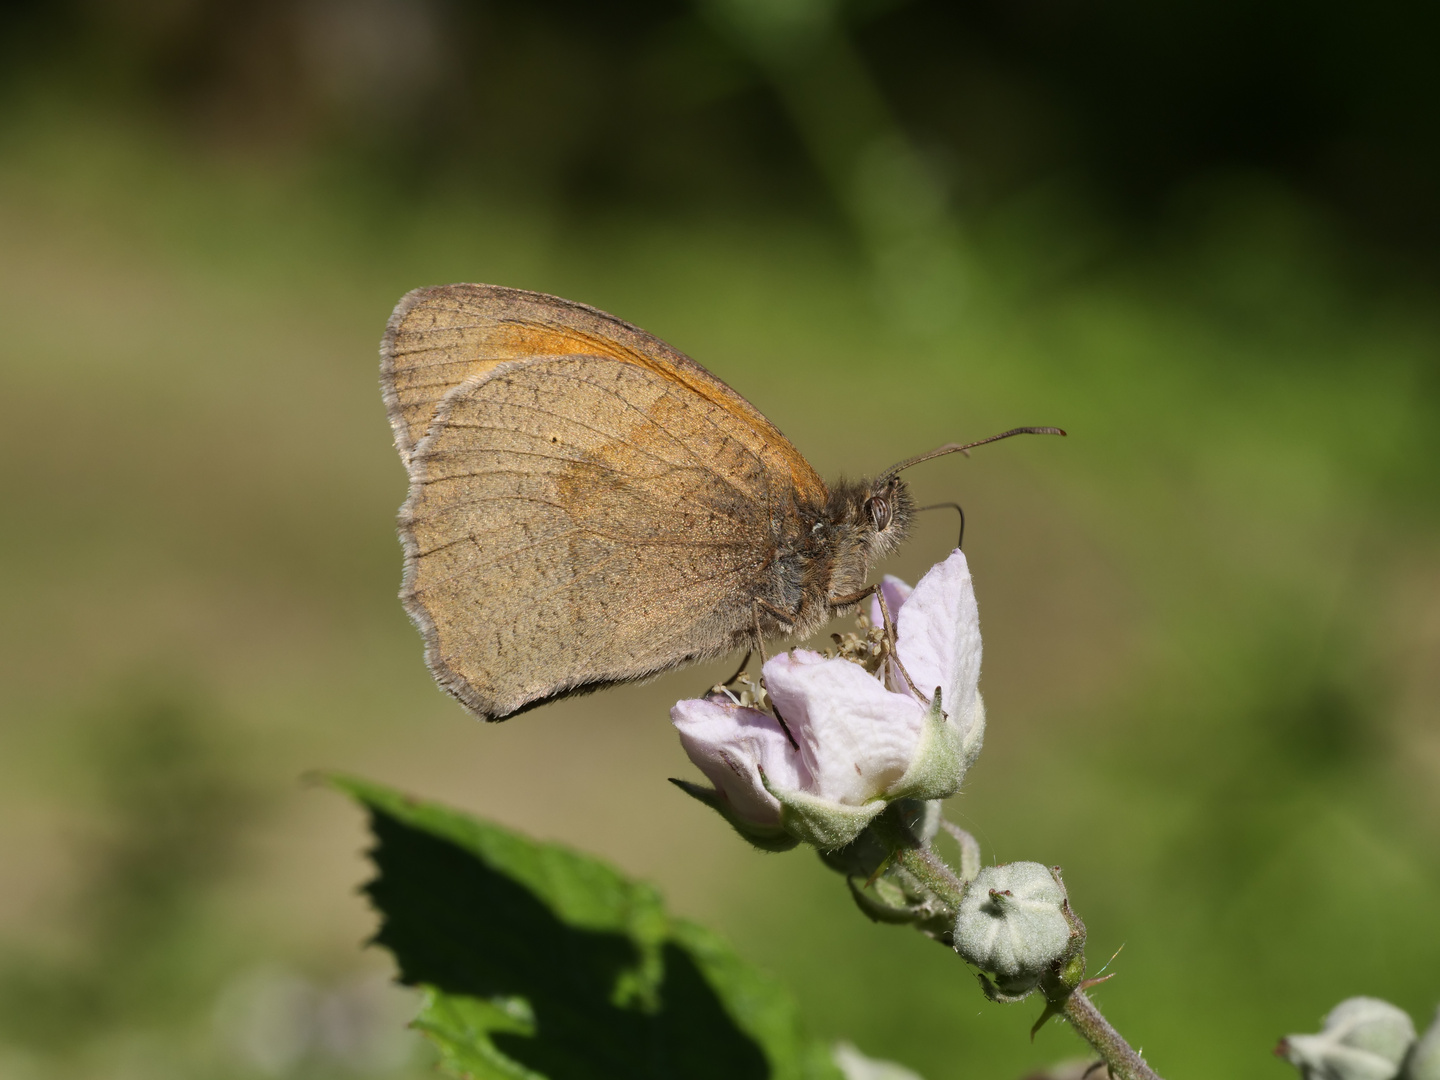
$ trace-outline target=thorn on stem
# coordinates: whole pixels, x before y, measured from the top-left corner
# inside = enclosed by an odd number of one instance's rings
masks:
[[[1061,1015],[1062,1009],[1056,1007],[1054,1003],[1047,1001],[1046,1006],[1042,1013],[1030,1030],[1030,1038],[1033,1044],[1036,1035],[1046,1022],[1053,1016]]]

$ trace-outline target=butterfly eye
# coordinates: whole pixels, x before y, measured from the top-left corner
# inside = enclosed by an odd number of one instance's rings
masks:
[[[877,531],[884,531],[888,526],[891,519],[891,508],[887,499],[880,496],[873,496],[866,501],[865,508]]]

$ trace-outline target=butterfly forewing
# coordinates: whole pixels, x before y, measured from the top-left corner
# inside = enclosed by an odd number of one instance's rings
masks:
[[[745,639],[752,625],[751,597],[767,594],[776,551],[796,541],[802,512],[823,505],[824,489],[799,493],[789,464],[793,448],[783,437],[738,421],[733,406],[649,366],[604,356],[583,355],[496,364],[449,391],[410,460],[412,491],[400,521],[407,552],[405,603],[426,636],[428,660],[439,681],[475,712],[494,719],[574,689],[639,678],[686,661],[728,652]]]
[[[419,441],[427,434],[442,400],[465,380],[485,375],[503,363],[549,356],[588,355],[613,359],[651,370],[665,381],[678,384],[719,406],[737,425],[764,438],[799,490],[808,496],[825,491],[824,484],[796,448],[750,403],[693,361],[653,335],[598,309],[549,295],[491,285],[459,284],[413,290],[400,301],[389,321],[381,349],[382,389],[400,454],[407,465]]]

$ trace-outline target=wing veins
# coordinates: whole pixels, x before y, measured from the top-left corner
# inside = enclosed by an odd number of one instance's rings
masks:
[[[480,469],[426,477],[426,484],[489,476],[513,475],[518,476],[537,476],[522,469]],[[677,503],[683,503],[701,511],[714,511],[724,509],[713,503],[705,502],[689,494],[677,494],[669,497]],[[675,465],[663,472],[645,478],[646,481],[667,479],[682,473],[701,472],[706,471],[697,466],[685,466]],[[575,463],[589,466],[625,478],[625,473],[599,463],[578,461]],[[638,484],[626,484],[631,490],[648,495]],[[474,500],[477,504],[484,501],[488,496],[480,496]],[[550,458],[549,460],[575,460],[560,458]],[[652,495],[647,501],[653,502],[657,501]],[[553,476],[553,474],[537,474],[542,476]]]
[[[652,595],[665,596],[677,592],[682,588],[694,587],[696,585],[708,582],[713,582],[723,577],[743,572],[744,566],[724,570],[720,573],[680,583],[669,589],[658,592]],[[585,658],[584,667],[589,668],[596,657],[607,648],[609,643],[602,643]]]
[[[560,373],[560,376],[591,386],[614,397],[628,408],[642,416],[647,422],[666,434],[668,438],[688,454],[695,461],[698,456],[677,436],[658,423],[632,402],[623,397],[615,390],[588,379],[584,379],[569,373]],[[721,442],[733,442],[754,459],[762,474],[768,471],[766,463],[756,451],[729,436],[725,436]],[[687,413],[695,412],[684,399],[676,395],[667,387],[663,394],[685,407]],[[700,418],[712,428],[723,435],[723,431],[704,410],[698,410]],[[696,392],[695,396],[713,406],[713,402]]]
[[[590,425],[571,417],[545,409],[539,406],[507,401],[504,406],[533,412],[570,423],[601,436],[613,444],[625,446],[670,467],[691,467],[708,472],[743,498],[747,493],[722,474],[701,461],[673,434],[655,425],[660,430],[687,454],[695,464],[690,465],[665,458],[629,441],[624,437]],[[515,429],[477,423],[446,419],[443,427],[470,430],[488,430],[514,432]],[[421,457],[428,457],[428,453],[421,453]]]
[[[690,578],[662,591],[653,591],[651,595],[662,596],[674,593],[697,584],[713,581],[721,577],[743,572],[747,568],[743,565],[725,568],[718,573],[702,577]],[[576,587],[583,583],[578,577],[569,581],[558,584],[536,598],[543,599]],[[595,568],[599,569],[621,555],[624,551],[617,551],[597,564]],[[587,662],[591,661],[596,653],[592,653]]]
[[[726,541],[693,541],[681,538],[673,539],[662,538],[652,539],[614,536],[574,524],[572,519],[571,527],[559,533],[520,547],[513,548],[500,557],[487,563],[469,566],[428,583],[426,588],[445,584],[467,574],[484,572],[501,565],[505,557],[569,539],[572,535],[590,536],[608,542],[618,549],[641,546],[654,547],[673,547],[682,549],[703,548],[727,549],[745,547],[745,545]],[[418,559],[466,542],[472,542],[479,550],[481,546],[477,536],[488,536],[488,532],[468,534],[414,555]],[[736,569],[743,569],[746,564],[740,564]],[[586,570],[593,569],[588,564]]]

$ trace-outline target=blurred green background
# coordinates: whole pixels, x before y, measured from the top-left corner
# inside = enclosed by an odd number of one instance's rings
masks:
[[[910,473],[920,501],[962,499],[985,631],[989,745],[950,814],[982,838],[987,859],[1059,862],[1090,932],[1092,968],[1124,944],[1099,1001],[1166,1077],[1285,1077],[1269,1048],[1352,993],[1385,996],[1423,1021],[1440,998],[1440,95],[1433,5],[1034,0],[947,5],[935,0],[591,0],[70,0],[0,8],[0,309],[5,408],[0,529],[0,1077],[418,1077],[430,1067],[383,955],[367,950],[362,821],[350,805],[299,780],[311,768],[351,769],[613,859],[794,987],[811,1027],[939,1079],[1012,1076],[1080,1049],[1063,1027],[1025,1037],[1039,1007],[987,1005],[963,964],[913,933],[868,924],[813,856],[758,856],[664,779],[692,774],[665,719],[669,703],[714,681],[722,665],[556,705],[500,726],[480,726],[432,686],[399,602],[394,514],[406,487],[378,395],[376,343],[394,301],[415,285],[480,280],[553,292],[611,310],[683,348],[766,411],[826,476],[872,471],[931,446],[1020,424],[1062,424],[1069,440],[1016,440]],[[930,514],[888,570],[913,579],[953,543],[953,519]]]

